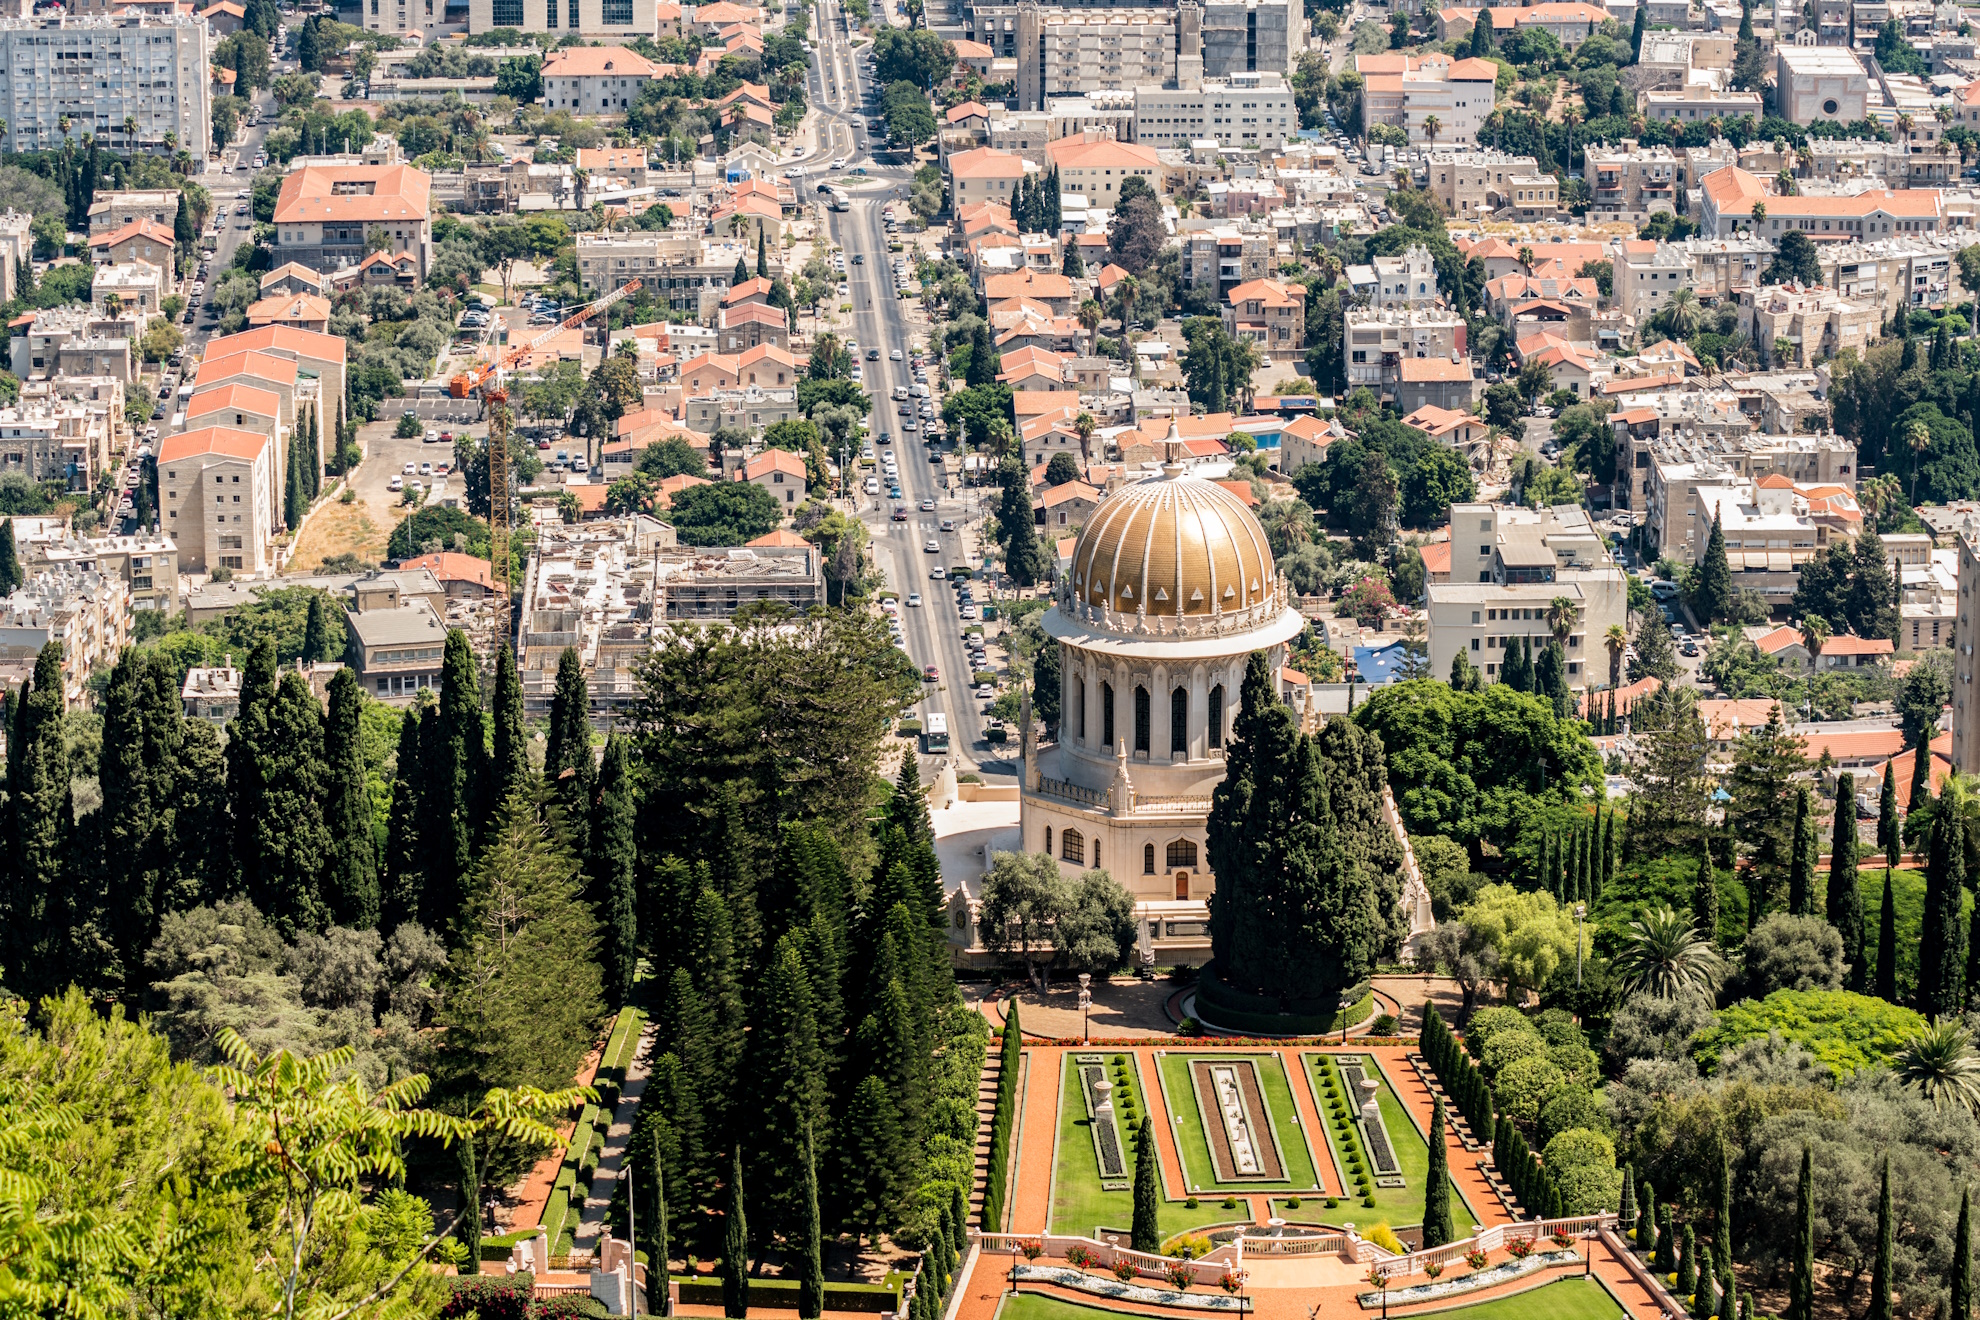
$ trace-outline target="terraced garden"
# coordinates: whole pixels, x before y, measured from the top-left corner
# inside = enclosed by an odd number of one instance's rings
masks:
[[[1277,1054],[1250,1055],[1223,1051],[1211,1056],[1163,1052],[1159,1065],[1165,1103],[1171,1113],[1187,1187],[1201,1197],[1251,1191],[1283,1197],[1311,1197],[1321,1192],[1309,1140],[1300,1123],[1288,1078]],[[1234,1138],[1223,1116],[1232,1093],[1218,1094],[1216,1071],[1230,1068],[1242,1119],[1243,1138]],[[1234,1157],[1233,1145],[1247,1139],[1254,1145],[1254,1160],[1247,1164]]]
[[[1082,1051],[1066,1055],[1058,1105],[1054,1180],[1049,1232],[1092,1235],[1101,1227],[1127,1230],[1133,1219],[1132,1179],[1135,1153],[1133,1131],[1147,1115],[1146,1095],[1136,1057],[1117,1051]],[[1126,1170],[1125,1181],[1102,1177],[1098,1151],[1106,1139],[1104,1132],[1096,1133],[1088,1111],[1081,1060],[1102,1059],[1112,1090],[1116,1130]],[[1244,1208],[1225,1208],[1219,1199],[1190,1198],[1198,1201],[1164,1199],[1159,1208],[1159,1223],[1165,1237],[1205,1225],[1249,1218]]]
[[[1301,1055],[1316,1105],[1326,1121],[1328,1141],[1353,1196],[1346,1204],[1397,1229],[1421,1224],[1429,1161],[1429,1145],[1373,1056],[1311,1052]],[[1355,1075],[1372,1077],[1380,1083],[1375,1094],[1382,1123],[1372,1130],[1386,1135],[1390,1159],[1380,1159],[1368,1146],[1351,1112],[1359,1098],[1349,1093]],[[1451,1202],[1453,1225],[1458,1238],[1469,1236],[1476,1228],[1476,1218],[1453,1182]]]

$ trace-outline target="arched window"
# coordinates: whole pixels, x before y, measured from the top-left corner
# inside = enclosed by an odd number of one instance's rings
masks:
[[[1150,726],[1151,718],[1149,693],[1145,687],[1137,685],[1134,694],[1134,741],[1132,750],[1137,753],[1149,753],[1151,744]]]
[[[1143,873],[1151,875],[1156,873],[1155,858],[1155,849],[1152,843],[1144,844]]]
[[[1166,861],[1169,869],[1194,869],[1197,865],[1198,850],[1195,842],[1187,839],[1179,839],[1168,843],[1166,850]]]
[[[1075,678],[1074,703],[1077,737],[1082,742],[1087,738],[1086,721],[1086,693],[1083,678]]]
[[[1062,830],[1060,858],[1064,861],[1084,865],[1084,839],[1080,832],[1074,829]]]
[[[1224,712],[1224,687],[1220,684],[1213,687],[1209,694],[1208,703],[1207,738],[1209,747],[1219,749],[1224,746],[1223,718]]]
[[[1185,688],[1179,686],[1172,690],[1170,718],[1170,751],[1172,755],[1179,754],[1188,755],[1188,695]]]
[[[1103,745],[1111,755],[1116,742],[1115,729],[1115,709],[1114,692],[1111,685],[1103,682],[1101,686],[1102,698],[1102,721]]]

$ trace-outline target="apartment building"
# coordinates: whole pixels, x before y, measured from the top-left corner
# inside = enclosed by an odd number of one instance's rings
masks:
[[[1046,5],[1020,0],[1016,3],[975,4],[964,11],[965,37],[990,48],[994,57],[1015,60],[1018,110],[1043,110],[1051,97],[1083,95],[1098,91],[1130,91],[1138,86],[1197,86],[1207,79],[1227,79],[1242,73],[1291,71],[1307,41],[1306,12],[1298,0],[1186,0],[1172,6],[1102,3]]]
[[[1427,159],[1428,189],[1456,218],[1478,218],[1510,204],[1510,179],[1540,173],[1535,157],[1514,155],[1486,148],[1432,148]],[[1597,149],[1590,147],[1587,152],[1592,161]]]
[[[383,165],[306,165],[286,175],[274,207],[277,265],[294,262],[326,274],[356,266],[368,257],[374,236],[383,238],[385,254],[414,258],[417,278],[424,278],[432,262],[432,227],[429,214],[430,176],[409,164]]]
[[[1386,53],[1356,56],[1356,67],[1363,77],[1363,124],[1386,124],[1406,130],[1413,145],[1475,142],[1480,126],[1494,109],[1497,66],[1486,60],[1469,58],[1454,60],[1445,55],[1414,56]]]
[[[1183,284],[1188,288],[1215,287],[1220,300],[1226,298],[1233,288],[1249,281],[1267,278],[1272,272],[1275,244],[1275,234],[1265,230],[1235,225],[1214,225],[1179,233]]]
[[[1151,147],[1185,149],[1194,141],[1214,140],[1225,149],[1278,149],[1297,134],[1299,120],[1293,92],[1282,73],[1263,69],[1205,81],[1197,88],[1142,85],[1134,87],[1130,139]]]
[[[1931,234],[1949,228],[1944,193],[1937,189],[1892,189],[1875,187],[1775,196],[1761,178],[1734,165],[1707,173],[1701,181],[1701,233],[1720,238],[1738,231],[1751,231],[1777,242],[1784,232],[1799,229],[1815,241],[1840,242],[1889,236]],[[1754,219],[1755,206],[1764,208],[1760,219]]]
[[[1818,254],[1826,284],[1846,299],[1880,305],[1885,321],[1904,308],[1950,305],[1969,295],[1962,285],[1956,255],[1966,235],[1953,232],[1928,235],[1906,235],[1868,241],[1823,244]]]
[[[658,0],[470,0],[467,6],[470,35],[497,29],[517,29],[527,33],[547,33],[558,36],[576,34],[586,38],[629,40],[637,35],[655,38],[662,36]],[[388,12],[379,14],[381,0],[364,0],[367,27],[377,31],[405,31],[409,9],[416,28],[431,19],[430,0],[382,0]],[[678,6],[667,5],[677,26],[681,17]]]
[[[968,207],[990,202],[1009,208],[1015,198],[1019,182],[1026,174],[1039,173],[1042,169],[1037,163],[1024,157],[992,148],[981,148],[948,156],[947,166],[950,177],[952,208],[959,214]]]
[[[1693,264],[1688,254],[1678,246],[1659,240],[1618,240],[1612,260],[1612,294],[1614,305],[1622,314],[1639,322],[1661,309],[1679,289],[1694,289]]]
[[[31,231],[34,215],[24,211],[15,211],[10,207],[0,213],[0,301],[11,301],[18,296],[20,275],[32,258],[33,241]]]
[[[124,191],[98,189],[87,212],[89,234],[94,235],[114,231],[133,221],[146,220],[169,232],[174,228],[181,202],[181,193],[175,189],[140,190]]]
[[[279,384],[287,378],[269,361],[228,362],[240,354],[254,354],[273,359],[284,359],[295,364],[294,380],[301,383],[301,396],[314,399],[322,410],[319,415],[320,461],[327,461],[334,444],[334,427],[338,403],[345,398],[347,341],[341,336],[315,332],[286,325],[270,325],[210,340],[201,370],[213,369],[209,381],[219,382],[223,373],[237,368],[244,375]],[[313,378],[315,383],[313,392],[308,382]]]
[[[1752,481],[1778,473],[1802,488],[1834,487],[1853,493],[1858,484],[1855,444],[1831,432],[1773,433],[1757,429],[1739,400],[1710,392],[1658,396],[1610,415],[1609,421],[1617,436],[1618,501],[1638,511],[1696,508],[1690,493],[1701,480]],[[1660,542],[1678,515],[1661,513],[1655,530],[1645,534]],[[1811,416],[1803,419],[1813,427],[1827,420]]]
[[[1394,256],[1375,256],[1368,265],[1353,267],[1350,280],[1357,295],[1364,292],[1358,273],[1365,271],[1368,285],[1366,295],[1374,306],[1385,308],[1405,308],[1429,305],[1441,300],[1434,260],[1427,247],[1417,244]]]
[[[1784,44],[1776,46],[1777,113],[1794,122],[1807,124],[1819,119],[1848,123],[1867,117],[1872,85],[1862,63],[1854,52],[1826,44],[1815,46]]]
[[[107,375],[127,384],[134,379],[130,334],[136,320],[135,313],[114,318],[99,315],[92,306],[71,305],[28,314],[33,320],[10,328],[9,357],[12,372],[24,380]]]
[[[169,153],[165,138],[201,149],[211,141],[211,70],[214,37],[207,23],[187,13],[152,17],[125,10],[115,14],[0,19],[0,103],[7,106],[3,141],[10,152],[58,149],[64,140],[88,132],[110,150]],[[126,123],[135,123],[135,141],[131,140]]]
[[[734,427],[754,431],[801,416],[797,403],[795,386],[784,389],[748,386],[737,389],[717,388],[705,394],[690,396],[684,400],[684,423],[698,434],[708,435],[723,427]]]
[[[1586,151],[1586,171],[1590,187],[1589,217],[1640,225],[1654,214],[1675,212],[1679,192],[1686,187],[1683,159],[1667,147],[1642,148],[1628,140],[1614,148],[1590,146]]]
[[[1117,141],[1094,129],[1078,135],[1061,138],[1047,145],[1046,152],[1050,164],[1058,169],[1060,194],[1082,194],[1092,206],[1111,210],[1117,204],[1120,189],[1128,178],[1139,177],[1158,198],[1165,193],[1163,164],[1152,146]]]
[[[1758,284],[1761,272],[1770,264],[1775,253],[1775,245],[1766,238],[1743,232],[1723,238],[1692,236],[1677,245],[1691,263],[1693,290],[1701,301],[1720,300]]]
[[[1233,339],[1254,343],[1265,360],[1295,356],[1304,352],[1304,286],[1273,280],[1258,280],[1242,284],[1231,290],[1221,313],[1225,327]]]
[[[1757,349],[1772,365],[1807,368],[1850,350],[1862,353],[1879,335],[1883,321],[1882,304],[1848,299],[1830,289],[1801,290],[1786,286],[1768,286],[1740,293],[1741,326]]]
[[[142,531],[138,535],[76,536],[60,524],[45,531],[19,532],[21,520],[16,520],[16,542],[22,566],[30,575],[43,569],[82,573],[100,573],[121,579],[127,587],[132,610],[178,610],[178,551],[171,537]]]
[[[1346,310],[1343,346],[1346,386],[1349,391],[1365,385],[1380,396],[1396,397],[1404,362],[1438,359],[1448,363],[1467,361],[1465,320],[1453,312],[1441,307],[1390,309],[1369,307]],[[1449,407],[1443,400],[1430,399],[1423,401]]]
[[[1784,472],[1773,471],[1757,477],[1740,472],[1720,454],[1709,453],[1672,462],[1652,461],[1644,527],[1646,550],[1688,565],[1704,553],[1714,515],[1720,516],[1730,555],[1735,528],[1740,529],[1738,552],[1759,556],[1750,562],[1733,558],[1735,572],[1745,567],[1758,571],[1798,572],[1798,564],[1825,550],[1837,536],[1852,541],[1861,529],[1861,516],[1850,490],[1841,483],[1798,484]],[[1788,556],[1768,561],[1767,553]]]
[[[36,572],[19,588],[0,601],[0,664],[32,663],[49,642],[62,643],[61,669],[65,701],[70,709],[86,709],[92,704],[89,680],[96,668],[111,666],[129,639],[132,603],[126,582],[112,574],[61,567]]]
[[[659,76],[659,68],[636,52],[619,46],[573,46],[554,51],[545,61],[542,70],[544,105],[583,115],[624,114],[633,106],[643,85]]]
[[[667,231],[638,231],[615,234],[578,234],[575,240],[579,283],[590,293],[608,292],[639,278],[644,288],[673,307],[712,315],[730,288],[737,259],[743,259],[754,270],[755,246],[709,239],[695,233]],[[784,273],[780,249],[773,244],[766,246],[767,265],[772,277]]]
[[[1695,83],[1676,90],[1650,90],[1641,94],[1641,109],[1645,120],[1662,123],[1674,120],[1686,123],[1718,120],[1726,122],[1749,116],[1758,121],[1763,115],[1763,102],[1759,92],[1722,90],[1709,83]]]
[[[222,566],[243,575],[261,576],[274,571],[273,537],[281,519],[281,474],[277,467],[277,447],[267,435],[215,425],[168,436],[161,443],[158,459],[163,531],[179,545],[181,566],[202,575]]]
[[[1603,640],[1610,626],[1626,624],[1627,590],[1624,571],[1610,559],[1604,539],[1583,508],[1567,505],[1535,510],[1501,505],[1470,503],[1451,506],[1449,581],[1431,583],[1426,589],[1427,645],[1430,672],[1446,675],[1459,652],[1490,681],[1498,679],[1507,647],[1520,643],[1540,652],[1555,636],[1554,601],[1564,597],[1573,604],[1573,617],[1564,621],[1568,684],[1576,688],[1607,683],[1608,656]]]
[[[161,314],[161,303],[172,287],[165,269],[145,262],[96,266],[92,282],[91,299],[93,308],[107,315],[113,306],[120,315],[127,312],[136,314],[141,324]]]

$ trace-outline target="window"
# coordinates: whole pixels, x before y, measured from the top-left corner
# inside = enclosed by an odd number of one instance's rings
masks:
[[[1115,729],[1115,707],[1114,692],[1110,684],[1102,683],[1102,698],[1103,744],[1111,751],[1116,742]]]
[[[1082,678],[1075,678],[1074,683],[1074,703],[1075,725],[1077,737],[1082,742],[1086,740],[1086,704],[1084,683]]]
[[[1155,875],[1155,849],[1152,843],[1144,844],[1143,867],[1143,874]]]
[[[1081,865],[1085,863],[1083,835],[1078,831],[1073,829],[1067,829],[1062,832],[1060,855],[1061,860]]]
[[[1133,751],[1137,753],[1149,753],[1151,744],[1150,726],[1151,720],[1151,706],[1150,697],[1145,687],[1137,685],[1134,694],[1134,738]]]
[[[558,0],[545,0],[546,17],[545,21],[547,29],[557,29],[559,24]]]
[[[602,23],[607,26],[631,26],[633,22],[633,11],[632,0],[602,0]]]
[[[1187,839],[1179,839],[1168,843],[1166,850],[1166,861],[1169,869],[1194,869],[1197,865],[1198,849],[1194,842]]]
[[[1170,717],[1171,725],[1170,750],[1172,755],[1179,754],[1188,755],[1188,695],[1186,689],[1179,686],[1172,691]]]
[[[1222,726],[1223,722],[1224,687],[1220,684],[1213,687],[1209,695],[1208,708],[1207,735],[1208,746],[1212,748],[1222,748],[1223,744]]]
[[[491,8],[491,22],[493,26],[521,28],[524,24],[522,0],[493,0]]]

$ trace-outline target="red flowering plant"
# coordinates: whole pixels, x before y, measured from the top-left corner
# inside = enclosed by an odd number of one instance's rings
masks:
[[[1019,1252],[1030,1262],[1034,1262],[1042,1256],[1044,1249],[1043,1242],[1034,1239],[1022,1241],[1018,1245]]]
[[[1247,1276],[1245,1272],[1232,1267],[1228,1268],[1219,1280],[1219,1285],[1226,1293],[1235,1295],[1243,1286]]]
[[[1464,1260],[1468,1267],[1474,1271],[1482,1270],[1486,1265],[1488,1257],[1484,1250],[1475,1248],[1465,1254]]]
[[[1170,1284],[1179,1292],[1187,1291],[1195,1281],[1194,1269],[1187,1260],[1176,1260],[1165,1266],[1165,1276]]]
[[[1532,1252],[1534,1244],[1531,1239],[1519,1238],[1506,1243],[1507,1252],[1516,1260],[1523,1260]]]
[[[1113,1266],[1113,1272],[1118,1280],[1124,1283],[1132,1281],[1135,1277],[1137,1272],[1134,1263],[1125,1257],[1121,1257],[1116,1260]]]
[[[1084,1245],[1076,1243],[1066,1249],[1064,1254],[1066,1261],[1076,1269],[1085,1270],[1093,1266],[1095,1258],[1090,1250]]]
[[[1432,1261],[1427,1263],[1423,1267],[1423,1272],[1433,1280],[1437,1279],[1445,1269],[1444,1264]]]

